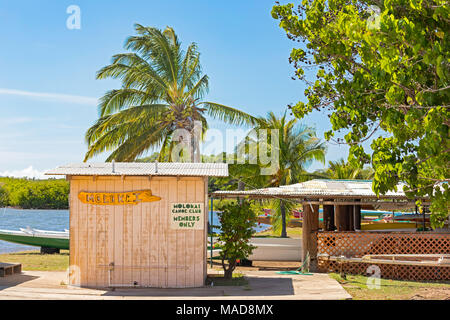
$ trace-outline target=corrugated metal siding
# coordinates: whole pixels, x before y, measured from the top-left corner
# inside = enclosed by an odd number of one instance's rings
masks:
[[[372,190],[372,181],[328,180],[315,179],[305,182],[296,184],[277,187],[242,191],[217,191],[212,194],[215,196],[232,196],[236,195],[249,196],[289,197],[312,197],[316,198],[327,197],[342,197],[349,198],[353,197],[376,198],[378,197]],[[406,196],[403,191],[403,185],[397,185],[397,191],[390,191],[383,195],[380,195],[380,198],[401,198],[405,200]]]
[[[80,176],[89,175],[96,175],[119,176],[123,175],[136,176],[148,175],[157,176],[228,176],[228,165],[225,163],[143,163],[115,163],[113,168],[113,163],[84,163],[80,164],[72,164],[61,166],[47,172],[45,173],[48,175],[76,175]]]

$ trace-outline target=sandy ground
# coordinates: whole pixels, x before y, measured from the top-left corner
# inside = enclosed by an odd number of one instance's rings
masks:
[[[167,299],[171,300],[194,299],[212,299],[217,300],[236,299],[240,300],[251,299],[299,300],[344,299],[351,299],[351,297],[336,280],[330,278],[327,274],[299,275],[281,275],[271,270],[256,270],[259,268],[247,268],[247,270],[240,270],[247,278],[248,284],[244,286],[207,286],[200,288],[177,289],[137,288],[109,290],[99,290],[83,288],[67,287],[67,276],[65,272],[36,271],[25,271],[21,274],[0,278],[0,299],[96,299]],[[209,269],[209,274],[218,273],[218,270]]]
[[[450,289],[448,288],[423,288],[410,297],[411,300],[450,300]]]

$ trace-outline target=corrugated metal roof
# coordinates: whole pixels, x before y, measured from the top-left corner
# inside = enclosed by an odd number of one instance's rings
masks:
[[[47,175],[106,175],[119,176],[123,175],[138,176],[144,175],[161,176],[212,176],[223,177],[228,176],[228,164],[224,163],[178,163],[174,162],[170,163],[162,163],[116,162],[113,169],[113,163],[76,163],[58,167],[45,173]]]
[[[218,191],[211,193],[215,196],[243,196],[276,197],[321,198],[377,198],[376,194],[372,191],[372,182],[367,180],[335,180],[316,179],[305,182],[296,184],[277,187],[240,191]],[[379,198],[399,198],[406,199],[406,196],[403,191],[403,185],[399,184],[397,187],[397,191],[390,191],[385,194],[380,196]]]

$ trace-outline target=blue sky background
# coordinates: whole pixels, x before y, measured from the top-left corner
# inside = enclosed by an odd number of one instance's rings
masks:
[[[288,39],[270,14],[274,1],[260,0],[232,1],[174,1],[69,1],[0,1],[0,36],[2,45],[0,59],[0,175],[28,172],[36,174],[62,164],[81,161],[87,149],[84,139],[84,134],[97,118],[96,100],[106,91],[121,86],[117,80],[95,80],[96,71],[109,63],[112,55],[125,51],[122,46],[126,38],[134,33],[134,23],[162,28],[172,26],[185,47],[192,42],[197,42],[201,55],[201,62],[204,72],[210,77],[210,92],[206,99],[239,108],[255,115],[265,115],[269,110],[282,115],[287,105],[303,99],[304,82],[290,80],[294,69],[288,62],[290,50],[296,44]],[[327,116],[316,112],[304,119],[303,123],[316,127],[319,137],[323,138],[323,132],[330,128]],[[73,4],[81,8],[81,30],[70,30],[66,27],[67,7]],[[328,145],[327,161],[347,157],[348,147]],[[230,127],[212,120],[210,127],[223,130]],[[309,169],[323,168],[321,164],[315,163]],[[99,156],[93,161],[102,161],[107,157]]]

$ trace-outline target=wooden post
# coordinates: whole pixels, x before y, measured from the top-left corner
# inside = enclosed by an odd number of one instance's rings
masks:
[[[335,210],[335,223],[338,231],[347,231],[349,226],[348,215],[348,206],[344,205],[336,205]]]
[[[323,205],[323,216],[324,230],[327,231],[333,231],[337,228],[335,227],[334,210],[334,205]],[[326,200],[329,201],[331,200]]]
[[[317,259],[317,234],[319,223],[319,205],[312,205],[305,201],[303,203],[303,221],[302,232],[303,262],[306,258],[308,252],[309,253],[310,261],[310,272],[316,272],[318,268]]]
[[[287,232],[286,215],[286,209],[285,205],[284,200],[280,200],[280,207],[282,222],[281,238],[287,238]]]
[[[348,205],[347,207],[348,213],[348,217],[349,225],[347,231],[354,231],[355,228],[354,227],[355,223],[354,225],[354,206],[352,205]]]
[[[355,205],[354,208],[354,226],[355,230],[361,230],[361,205]],[[360,202],[360,199],[355,199],[355,201]]]
[[[211,197],[211,202],[210,207],[211,205],[210,212],[210,222],[208,222],[210,237],[210,267],[213,268],[213,226],[212,228],[213,222],[213,208],[214,200],[212,195]]]

